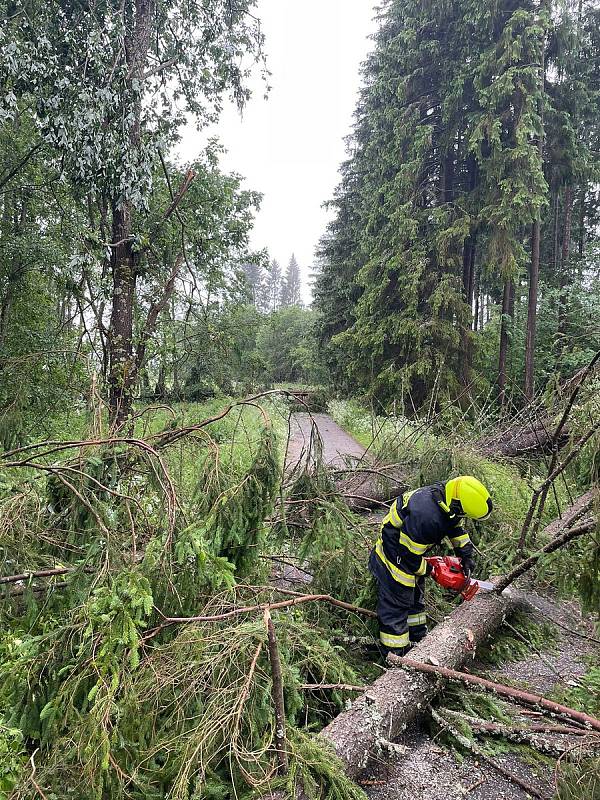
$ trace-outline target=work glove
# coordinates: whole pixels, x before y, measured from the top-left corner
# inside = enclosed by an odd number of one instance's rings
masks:
[[[475,568],[475,562],[472,557],[468,556],[461,556],[461,566],[466,578],[469,578]]]

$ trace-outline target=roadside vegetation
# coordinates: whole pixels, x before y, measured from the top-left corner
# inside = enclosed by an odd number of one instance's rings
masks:
[[[318,256],[312,308],[294,254],[284,266],[250,244],[260,193],[220,167],[220,145],[212,140],[187,164],[174,155],[186,119],[202,128],[216,120],[227,97],[244,107],[252,68],[266,76],[263,33],[253,0],[171,0],[137,3],[0,0],[0,690],[0,800],[258,800],[279,789],[289,800],[365,800],[352,765],[320,733],[334,720],[368,703],[364,690],[388,675],[407,676],[379,658],[374,591],[365,566],[383,511],[399,491],[469,472],[489,486],[496,509],[488,524],[472,527],[480,576],[515,581],[583,612],[581,640],[597,644],[600,633],[600,553],[597,491],[600,469],[598,108],[599,12],[594,3],[383,2],[348,153]],[[590,800],[598,786],[599,651],[584,650],[588,671],[554,697],[591,738],[554,758],[556,800]],[[419,709],[463,756],[482,731],[449,715],[462,709],[507,724],[508,704],[461,685],[425,701]],[[549,652],[557,620],[526,622],[517,615],[480,648],[481,667]],[[332,469],[310,414],[326,412],[367,450],[363,460]],[[428,594],[429,642],[464,604],[435,586]],[[288,459],[299,411],[309,430],[297,464]],[[376,731],[379,705],[355,736]],[[519,752],[537,753],[536,740],[519,741]],[[394,752],[394,743],[377,737],[378,753]]]

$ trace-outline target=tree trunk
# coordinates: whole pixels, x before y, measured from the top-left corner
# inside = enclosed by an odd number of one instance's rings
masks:
[[[540,258],[540,213],[539,209],[532,227],[531,248],[531,256],[529,276],[528,308],[526,334],[525,359],[525,371],[524,392],[526,400],[531,401],[534,395],[535,341]],[[543,116],[543,102],[540,98],[539,105],[540,131],[538,145],[540,164],[543,162],[544,123]],[[545,36],[541,43],[540,72],[540,89],[543,96],[545,89]]]
[[[568,185],[565,190],[564,205],[564,216],[562,246],[559,279],[558,323],[558,331],[560,342],[560,348],[562,351],[562,344],[566,331],[566,321],[567,299],[569,280],[569,258],[571,241],[573,198],[573,190],[572,186]]]
[[[581,188],[581,193],[579,213],[578,249],[578,255],[581,263],[583,256],[585,238],[585,224],[586,210],[585,206],[586,190],[586,185],[584,184]]]
[[[112,200],[112,235],[113,247],[111,253],[112,287],[112,307],[108,337],[109,383],[109,408],[111,425],[120,426],[130,417],[137,369],[133,349],[133,316],[136,288],[136,264],[131,242],[133,205],[130,200],[121,196]],[[151,22],[154,11],[154,0],[136,0],[133,21],[127,18],[131,9],[124,6],[126,33],[124,43],[128,73],[126,80],[128,85],[128,95],[134,97],[131,108],[127,109],[131,115],[129,131],[129,146],[133,152],[139,150],[141,143],[142,83],[150,44]]]
[[[563,429],[557,442],[553,443],[554,424],[551,417],[542,417],[524,425],[512,426],[480,439],[473,444],[477,452],[487,458],[511,458],[527,456],[533,453],[549,453],[553,451],[554,447],[561,448],[568,442],[569,432],[567,428]]]
[[[474,299],[473,322],[473,331],[477,332],[479,328],[479,317],[480,295],[480,277],[479,272],[477,272],[474,279]]]
[[[540,239],[540,220],[538,216],[532,227],[531,258],[529,276],[528,305],[526,335],[525,360],[525,380],[524,391],[525,397],[530,403],[533,399],[534,390],[535,344],[538,289],[539,279]]]
[[[465,302],[468,308],[469,321],[462,326],[461,335],[461,359],[460,372],[462,385],[467,387],[470,382],[473,352],[471,331],[473,327],[472,318],[473,297],[475,269],[476,231],[471,231],[465,240],[463,246],[463,289]],[[472,193],[477,183],[477,162],[472,154],[468,160],[468,189]]]
[[[136,376],[136,368],[133,350],[133,311],[135,295],[136,277],[134,258],[130,242],[131,230],[131,204],[126,204],[120,209],[114,203],[112,211],[113,223],[112,228],[113,246],[111,262],[113,283],[112,298],[112,309],[109,328],[109,404],[111,424],[119,426],[130,416],[132,405],[132,394]]]
[[[377,753],[382,743],[394,739],[404,731],[409,723],[419,716],[445,684],[439,676],[409,673],[402,669],[390,669],[353,702],[350,709],[341,713],[319,734],[332,745],[350,777],[356,778],[367,765],[369,758]],[[411,650],[411,660],[426,663],[434,663],[456,670],[474,659],[475,648],[494,632],[504,619],[521,601],[517,592],[508,592],[503,595],[479,593],[472,601],[462,604],[421,642]]]
[[[480,288],[479,305],[479,330],[483,330],[484,326],[485,299],[485,295]]]
[[[473,236],[469,235],[465,241],[463,247],[463,290],[465,303],[469,310],[469,321],[462,327],[461,334],[461,358],[460,371],[462,386],[468,386],[470,379],[472,352],[471,331],[472,293],[474,254],[474,243]]]
[[[560,194],[559,189],[555,187],[552,193],[552,204],[553,212],[552,216],[553,240],[552,250],[553,266],[554,275],[558,275],[559,267],[559,259],[558,255],[559,249],[559,237],[558,233],[559,227],[559,202]]]
[[[502,306],[502,316],[500,338],[498,372],[498,378],[497,380],[501,405],[504,405],[506,392],[506,368],[509,339],[509,327],[511,327],[512,321],[511,305],[514,310],[514,285],[512,279],[505,279]],[[512,297],[513,303],[511,304]]]

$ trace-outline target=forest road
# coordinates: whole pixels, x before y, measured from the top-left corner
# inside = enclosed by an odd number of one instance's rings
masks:
[[[322,442],[323,452],[323,459],[326,465],[339,468],[343,468],[349,465],[354,465],[365,457],[366,449],[337,424],[328,414],[322,413],[311,414],[303,412],[299,412],[292,415],[290,423],[290,434],[286,456],[286,471],[290,472],[302,461],[306,459],[311,451],[314,455],[314,445],[315,428]]]

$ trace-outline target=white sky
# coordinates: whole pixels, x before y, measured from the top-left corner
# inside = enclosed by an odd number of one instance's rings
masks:
[[[259,0],[256,13],[261,19],[266,39],[267,65],[271,73],[269,97],[264,100],[264,86],[258,77],[253,81],[254,95],[241,117],[233,105],[227,106],[218,125],[207,134],[216,135],[227,150],[221,161],[223,170],[239,173],[246,178],[244,186],[263,193],[262,207],[257,216],[251,243],[256,249],[264,248],[285,267],[293,251],[302,269],[304,299],[309,300],[308,278],[318,240],[324,231],[328,216],[321,204],[330,198],[339,179],[338,169],[345,156],[344,137],[349,133],[360,83],[359,68],[372,45],[368,37],[374,30],[376,0]],[[194,159],[206,138],[204,130],[201,136],[190,126],[177,150],[184,160]]]

